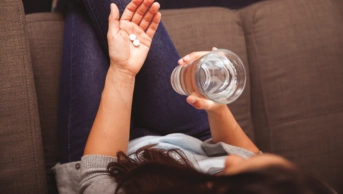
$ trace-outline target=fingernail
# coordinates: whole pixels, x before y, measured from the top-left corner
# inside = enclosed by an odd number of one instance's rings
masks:
[[[191,59],[190,58],[190,57],[191,56],[187,55],[182,59],[187,60]]]
[[[194,104],[196,101],[196,99],[192,97],[189,98],[189,103]]]

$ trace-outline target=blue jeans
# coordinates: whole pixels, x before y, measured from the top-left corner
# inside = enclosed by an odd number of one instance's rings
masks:
[[[111,2],[116,3],[122,13],[129,0],[105,0],[101,1],[93,0],[85,0],[80,4],[70,6],[66,14],[64,34],[63,57],[61,71],[60,96],[59,103],[59,132],[61,163],[76,161],[80,160],[91,128],[97,112],[109,64],[109,60],[106,37],[108,26],[108,18]],[[131,119],[130,140],[147,135],[164,135],[172,133],[184,133],[202,140],[210,137],[209,125],[206,112],[195,109],[186,102],[186,97],[178,94],[172,89],[170,82],[170,74],[177,64],[179,56],[164,26],[161,23],[154,37],[146,60],[141,70],[136,77]]]

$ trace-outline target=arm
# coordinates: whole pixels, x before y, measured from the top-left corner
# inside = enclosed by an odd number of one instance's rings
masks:
[[[98,111],[86,144],[84,155],[94,154],[98,155],[115,156],[118,151],[127,152],[129,139],[131,110],[135,77],[141,68],[144,62],[150,47],[152,39],[160,21],[161,16],[158,11],[160,7],[158,3],[153,3],[153,0],[132,0],[126,8],[122,16],[119,21],[119,10],[115,4],[111,4],[111,12],[109,18],[109,30],[107,36],[109,48],[110,66],[106,77],[105,84]],[[140,42],[140,46],[134,46],[129,38],[129,34],[135,34]]]
[[[197,94],[193,93],[187,98],[187,102],[197,109],[203,109],[207,111],[210,127],[212,139],[213,143],[222,142],[239,147],[246,149],[256,154],[260,153],[259,149],[256,146],[244,132],[239,125],[232,114],[227,105],[220,105]],[[178,61],[179,65],[183,65],[190,64],[195,60],[200,57],[208,53],[209,52],[194,52],[186,56]]]
[[[221,105],[216,109],[211,111],[207,111],[211,131],[212,139],[214,143],[220,142],[224,142],[228,144],[240,147],[251,151],[256,154],[260,154],[260,151],[245,133],[237,122],[229,109],[226,105]]]
[[[99,107],[95,120],[88,138],[84,153],[85,155],[92,154],[115,156],[118,151],[122,151],[126,152],[129,140],[130,121],[132,101],[135,77],[127,73],[117,71],[111,67],[107,74],[106,80]]]

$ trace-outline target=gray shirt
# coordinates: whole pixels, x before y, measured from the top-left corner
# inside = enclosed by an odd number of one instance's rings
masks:
[[[212,140],[210,139],[204,142],[190,136],[183,134],[176,133],[163,136],[145,136],[129,142],[128,156],[132,157],[134,152],[141,147],[152,144],[156,144],[155,147],[167,150],[176,148],[182,150],[196,169],[202,172],[210,174],[214,174],[223,170],[226,156],[229,154],[234,154],[239,155],[247,159],[255,154],[247,150],[220,142],[220,143],[213,144]],[[105,194],[109,193],[114,194],[117,184],[115,180],[107,171],[107,166],[110,162],[114,162],[118,159],[110,156],[92,155],[87,155],[82,157],[81,161],[67,163],[65,164],[57,164],[53,169],[55,173],[57,185],[60,194],[68,193],[69,194],[83,193],[88,194],[101,193]]]

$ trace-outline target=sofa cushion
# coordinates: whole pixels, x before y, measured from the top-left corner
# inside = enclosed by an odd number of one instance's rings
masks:
[[[231,50],[237,54],[242,60],[245,65],[247,72],[247,82],[246,87],[242,95],[236,101],[229,105],[229,107],[236,119],[240,125],[251,139],[254,139],[254,134],[251,116],[250,97],[250,89],[249,68],[247,60],[245,41],[244,34],[239,16],[234,11],[223,8],[198,8],[175,10],[162,10],[162,20],[176,47],[180,55],[183,56],[195,51],[207,51],[212,49],[212,47],[223,48]]]
[[[46,184],[43,153],[38,111],[29,47],[25,30],[25,16],[21,0],[2,0],[0,8],[0,99],[0,189],[0,193],[46,193]]]
[[[60,75],[60,69],[62,57],[63,34],[64,24],[62,15],[55,13],[38,13],[36,14],[30,14],[26,16],[27,25],[26,25],[30,46],[34,76],[37,94],[38,105],[40,116],[40,121],[43,140],[43,146],[45,162],[45,166],[47,174],[48,190],[49,194],[57,192],[54,182],[54,175],[51,169],[59,160],[58,145],[57,122],[59,85]]]
[[[343,129],[343,89],[341,85],[343,81],[343,30],[342,3],[334,0],[278,0],[263,2],[239,11],[244,21],[252,83],[252,110],[257,144],[262,150],[279,154],[284,156],[327,181],[339,191],[343,192],[342,184],[343,180]]]

